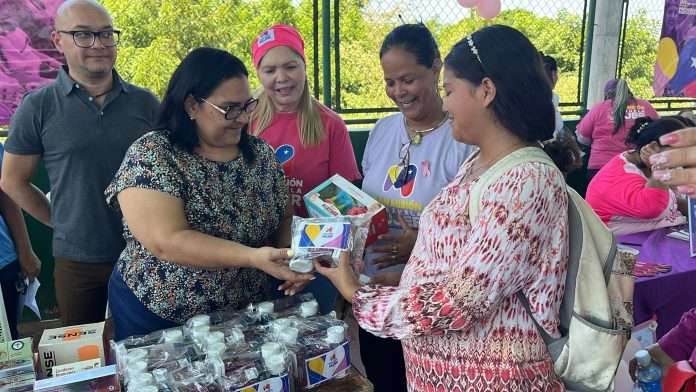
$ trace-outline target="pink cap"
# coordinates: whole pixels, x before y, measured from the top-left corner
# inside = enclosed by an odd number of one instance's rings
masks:
[[[280,46],[286,46],[295,51],[306,63],[304,51],[304,42],[300,34],[294,27],[283,24],[277,24],[259,34],[252,44],[252,54],[254,65],[257,69],[261,60],[266,53],[271,49]]]

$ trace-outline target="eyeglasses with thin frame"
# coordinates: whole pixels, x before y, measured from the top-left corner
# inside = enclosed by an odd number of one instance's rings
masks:
[[[238,104],[227,106],[226,108],[222,108],[210,102],[205,99],[201,98],[202,101],[208,104],[222,114],[226,120],[236,120],[243,113],[250,114],[256,107],[258,103],[258,100],[252,97],[243,104]]]
[[[114,47],[118,45],[120,34],[120,30],[111,30],[96,31],[78,30],[58,30],[57,32],[59,33],[72,35],[75,45],[81,48],[90,48],[96,43],[97,36],[104,47]]]

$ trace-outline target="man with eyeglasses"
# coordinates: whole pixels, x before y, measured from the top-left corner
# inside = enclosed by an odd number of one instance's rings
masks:
[[[66,65],[61,69],[55,82],[26,95],[12,118],[0,184],[5,192],[23,209],[44,224],[53,228],[53,254],[56,261],[54,273],[56,293],[61,319],[66,326],[104,320],[108,277],[124,246],[120,217],[107,207],[103,193],[119,166],[129,146],[154,125],[159,102],[152,93],[122,80],[114,69],[120,32],[114,28],[111,17],[105,8],[93,0],[67,0],[57,11],[52,39],[57,49],[64,54]],[[40,161],[45,165],[51,185],[51,201],[37,188],[30,183]]]

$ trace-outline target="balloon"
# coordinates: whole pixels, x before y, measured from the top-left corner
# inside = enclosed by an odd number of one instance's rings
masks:
[[[495,17],[500,13],[501,9],[501,0],[480,0],[477,6],[477,11],[480,16],[485,19],[491,19]]]
[[[659,66],[661,71],[670,79],[675,75],[679,61],[679,54],[675,43],[670,37],[665,37],[660,40],[657,52],[657,63]]]
[[[484,0],[458,0],[458,2],[462,7],[469,8],[474,7],[481,1],[486,1]]]

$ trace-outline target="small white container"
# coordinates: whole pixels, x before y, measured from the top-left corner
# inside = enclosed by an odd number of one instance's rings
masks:
[[[290,345],[295,345],[297,342],[299,331],[296,327],[287,327],[278,334],[278,338],[283,344]]]
[[[266,367],[271,374],[272,375],[277,376],[283,374],[285,371],[286,366],[285,359],[284,355],[280,354],[275,354],[264,360]]]
[[[171,330],[167,330],[163,331],[163,339],[165,343],[182,343],[184,339],[183,331],[180,329],[173,329]]]
[[[203,339],[209,334],[210,330],[210,326],[208,325],[199,325],[192,329],[192,336],[196,339]]]
[[[267,302],[262,302],[257,305],[257,312],[260,314],[269,314],[273,313],[274,309],[274,303],[269,301]]]
[[[341,344],[345,339],[345,328],[342,326],[334,326],[327,329],[327,342],[330,344]]]
[[[210,325],[210,316],[208,315],[202,314],[204,315],[197,315],[191,318],[190,320],[191,328],[193,329],[199,326],[204,325]]]
[[[273,355],[277,355],[282,353],[282,347],[280,343],[274,342],[267,342],[262,345],[261,348],[262,357],[265,359],[272,357]]]
[[[314,300],[310,300],[312,301],[307,301],[302,303],[300,306],[300,313],[301,317],[306,318],[314,316],[318,313],[319,309],[318,301]]]

